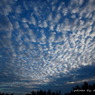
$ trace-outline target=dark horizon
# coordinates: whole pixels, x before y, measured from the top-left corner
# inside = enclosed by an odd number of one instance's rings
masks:
[[[95,83],[91,85],[92,84],[88,84],[87,82],[85,82],[81,85],[77,84],[76,86],[71,89],[72,90],[64,93],[64,94],[59,90],[53,91],[49,89],[47,90],[32,90],[31,92],[23,93],[25,92],[21,93],[17,94],[18,93],[8,93],[0,92],[0,95],[94,95],[95,93]]]

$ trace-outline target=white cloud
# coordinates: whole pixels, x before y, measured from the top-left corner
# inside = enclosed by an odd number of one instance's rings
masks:
[[[27,11],[29,9],[26,2],[24,0],[23,2],[24,7]]]
[[[57,23],[58,23],[61,18],[61,14],[56,14],[55,19],[54,17],[54,22]]]
[[[54,31],[55,24],[51,22],[50,21],[49,27],[51,31]]]
[[[34,31],[30,29],[26,32],[29,34],[30,40],[30,41],[35,42],[36,42],[36,35],[32,32]]]
[[[14,26],[16,29],[20,28],[19,22],[16,21],[14,24]]]
[[[1,0],[0,3],[1,8],[0,13],[3,14],[3,12],[5,16],[10,15],[8,14],[13,12],[12,6],[10,5],[14,5],[15,2],[11,0],[9,1],[5,0]]]
[[[52,6],[52,11],[55,11],[56,10],[56,6]]]
[[[50,42],[48,43],[51,43],[55,41],[55,37],[56,33],[54,32],[52,32],[50,36],[48,41]]]
[[[2,15],[1,17],[0,30],[0,31],[4,30],[2,31],[12,31],[13,30],[13,26],[9,18],[5,16]]]
[[[7,5],[6,4],[6,8],[4,8],[4,14],[6,15],[10,15],[8,14],[12,12],[12,10],[11,6]]]
[[[53,19],[53,17],[52,13],[49,13],[47,20],[50,21],[54,20]]]
[[[46,37],[44,31],[44,30],[39,31],[41,32],[41,37],[37,39],[39,40],[36,42],[39,42],[41,44],[46,44]]]
[[[29,28],[28,24],[27,23],[23,23],[24,28]]]
[[[22,18],[22,21],[23,23],[27,23],[28,22],[26,18]]]
[[[48,24],[46,20],[43,21],[39,20],[38,23],[38,27],[43,28],[47,28],[48,26]]]
[[[20,14],[20,12],[21,14],[23,10],[22,9],[20,5],[19,4],[16,8],[16,13]]]
[[[46,28],[48,27],[48,25],[46,21],[44,19],[43,23],[43,27]]]
[[[67,8],[63,8],[62,10],[63,16],[66,16],[68,13],[68,9]]]
[[[94,10],[93,0],[89,1],[89,4],[85,5],[82,11],[81,5],[83,4],[83,0],[78,1],[76,0],[71,0],[71,5],[66,7],[61,4],[58,8],[54,5],[57,1],[52,3],[51,8],[52,6],[52,12],[49,12],[46,17],[41,18],[41,13],[43,13],[43,11],[38,7],[33,7],[36,3],[35,2],[31,3],[31,5],[34,11],[34,13],[31,13],[30,20],[26,19],[28,18],[23,18],[22,21],[23,28],[20,27],[20,22],[18,21],[13,22],[13,26],[9,18],[5,16],[1,18],[4,20],[2,22],[4,23],[0,23],[0,31],[8,31],[8,35],[7,36],[9,42],[9,43],[3,46],[5,47],[8,45],[12,46],[11,41],[12,40],[9,41],[12,37],[12,32],[14,26],[16,29],[17,34],[16,39],[14,39],[18,44],[18,45],[15,51],[15,49],[16,44],[11,47],[13,54],[14,58],[17,58],[17,62],[16,61],[15,59],[11,61],[19,64],[15,66],[15,74],[19,76],[20,76],[21,79],[26,79],[30,77],[31,80],[37,80],[37,81],[41,80],[46,79],[45,83],[51,82],[53,80],[48,78],[51,76],[56,78],[59,73],[65,74],[76,68],[87,65],[92,64],[92,63],[95,58],[94,53],[95,43],[91,41],[94,39],[95,35],[94,29],[95,31],[94,25],[93,25],[95,21],[94,16],[92,13]],[[16,10],[17,14],[19,15],[23,11],[21,6],[18,6]],[[33,24],[35,29],[30,28],[28,24]],[[30,4],[28,8],[24,1],[24,6],[27,11],[30,6]],[[8,9],[9,10],[6,15],[11,12],[10,6]],[[69,14],[70,17],[71,15],[71,19],[65,16]],[[39,32],[40,36],[35,34]],[[37,31],[37,27],[39,28],[39,31]],[[75,7],[72,6],[76,3]],[[42,5],[46,8],[47,6]],[[55,15],[55,17],[53,13],[57,14]],[[24,28],[28,28],[26,29],[24,31]],[[91,55],[92,56],[94,57],[92,59]],[[79,16],[79,18],[76,17]],[[37,16],[38,20],[36,18]],[[58,22],[62,21],[61,22],[61,23]],[[40,81],[39,84],[41,83]],[[18,67],[18,71],[17,70]]]
[[[31,15],[30,20],[30,22],[28,23],[35,25],[37,25],[37,22],[34,16]]]

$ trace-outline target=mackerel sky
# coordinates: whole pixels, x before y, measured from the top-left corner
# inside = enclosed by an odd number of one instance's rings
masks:
[[[22,89],[27,89],[27,91],[31,91],[31,89],[54,89],[52,90],[58,89],[60,90],[65,89],[69,89],[71,84],[81,83],[84,81],[90,82],[94,81],[95,83],[95,0],[0,0],[0,91],[3,92],[8,92],[21,93],[26,92],[26,91]]]

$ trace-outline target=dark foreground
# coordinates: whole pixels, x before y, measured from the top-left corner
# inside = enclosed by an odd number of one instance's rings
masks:
[[[66,93],[63,95],[95,95],[95,84],[91,85],[90,86],[87,82],[83,82],[85,83],[81,86],[78,85],[73,88],[71,92]],[[50,90],[46,91],[41,90],[37,91],[33,91],[29,93],[24,94],[26,95],[62,95],[60,91],[53,92]],[[0,91],[0,95],[14,95],[12,92],[11,94],[5,93],[1,93]]]

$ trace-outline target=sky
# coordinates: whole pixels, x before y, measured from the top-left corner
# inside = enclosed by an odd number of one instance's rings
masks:
[[[45,90],[50,89],[55,91],[56,90],[61,90],[63,94],[64,93],[73,87],[74,85],[84,83],[82,82],[86,81],[90,83],[94,83],[95,81],[95,0],[0,0],[0,91],[3,92],[12,92],[18,94],[25,93],[30,91],[34,89],[34,90],[43,89]]]

